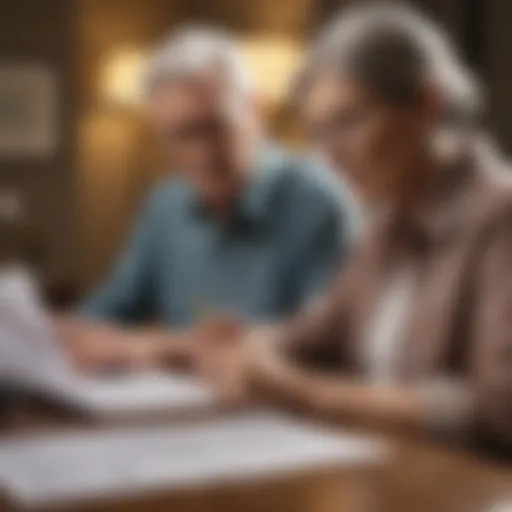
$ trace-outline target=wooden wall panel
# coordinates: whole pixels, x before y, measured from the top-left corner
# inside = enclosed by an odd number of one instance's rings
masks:
[[[26,214],[22,222],[27,226],[29,240],[41,258],[42,269],[46,278],[51,281],[70,280],[76,273],[76,216],[74,197],[75,167],[74,163],[76,98],[75,93],[74,52],[76,48],[75,14],[74,3],[68,0],[1,0],[0,5],[0,18],[2,25],[0,32],[0,62],[22,62],[46,65],[55,75],[58,87],[59,135],[58,147],[54,155],[47,158],[34,158],[24,155],[8,158],[0,158],[0,190],[14,190],[22,200]]]

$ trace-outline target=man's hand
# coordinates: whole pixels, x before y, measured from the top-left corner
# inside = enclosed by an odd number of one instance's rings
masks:
[[[82,371],[91,372],[111,368],[129,371],[133,371],[171,364],[191,363],[193,353],[193,336],[189,333],[171,333],[159,330],[131,330],[98,324],[86,323],[72,319],[57,319],[56,324],[57,334],[65,351],[74,365]]]
[[[155,364],[157,359],[156,348],[153,343],[144,338],[120,329],[102,326],[74,326],[60,331],[61,341],[72,363],[82,371],[91,372],[103,369],[141,369]]]
[[[131,371],[139,371],[159,365],[158,348],[152,340],[136,334],[118,332],[114,333],[105,333],[97,331],[87,334],[69,346],[69,355],[71,359],[81,370],[92,371],[104,368]]]

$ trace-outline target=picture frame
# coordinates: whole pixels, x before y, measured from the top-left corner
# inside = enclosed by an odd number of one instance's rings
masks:
[[[36,64],[0,63],[0,158],[44,158],[53,155],[58,145],[57,105],[56,76],[47,66]]]

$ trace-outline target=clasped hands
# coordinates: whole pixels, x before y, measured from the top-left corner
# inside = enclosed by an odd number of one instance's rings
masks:
[[[114,368],[123,371],[133,372],[169,366],[186,366],[188,370],[210,383],[221,402],[236,405],[254,398],[256,394],[262,398],[282,401],[322,412],[350,408],[360,401],[361,393],[353,384],[338,379],[320,378],[314,373],[306,372],[283,357],[279,348],[280,326],[249,327],[236,318],[219,318],[205,321],[186,331],[144,330],[123,329],[105,325],[78,323],[73,320],[56,322],[58,333],[71,361],[82,371],[90,373]]]
[[[125,329],[104,325],[79,323],[72,319],[60,319],[57,323],[57,333],[72,363],[81,371],[88,373],[114,369],[114,370],[134,372],[159,367],[186,366],[189,370],[210,382],[220,396],[227,401],[240,401],[248,394],[251,371],[251,357],[249,344],[245,343],[248,327],[236,318],[218,318],[202,322],[195,327],[181,332],[173,331],[169,332],[159,329]]]

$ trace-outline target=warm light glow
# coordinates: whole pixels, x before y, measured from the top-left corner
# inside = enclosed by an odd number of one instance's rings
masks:
[[[288,91],[291,79],[299,67],[303,54],[303,47],[296,41],[284,37],[262,36],[248,39],[242,42],[242,49],[257,82],[257,86],[266,97],[274,102],[282,101]]]
[[[297,69],[303,56],[303,48],[297,41],[283,37],[262,36],[245,39],[241,43],[241,49],[255,78],[257,86],[264,96],[272,102],[280,102],[285,96],[288,91],[290,81]],[[139,49],[128,48],[117,50],[107,55],[101,70],[99,80],[100,96],[102,100],[110,104],[133,107],[140,104],[140,79],[146,58],[145,53]]]
[[[140,104],[141,97],[140,92],[140,80],[145,61],[145,54],[141,50],[133,49],[116,50],[107,56],[100,74],[100,81],[99,86],[101,99],[107,103],[119,106],[136,106]]]

